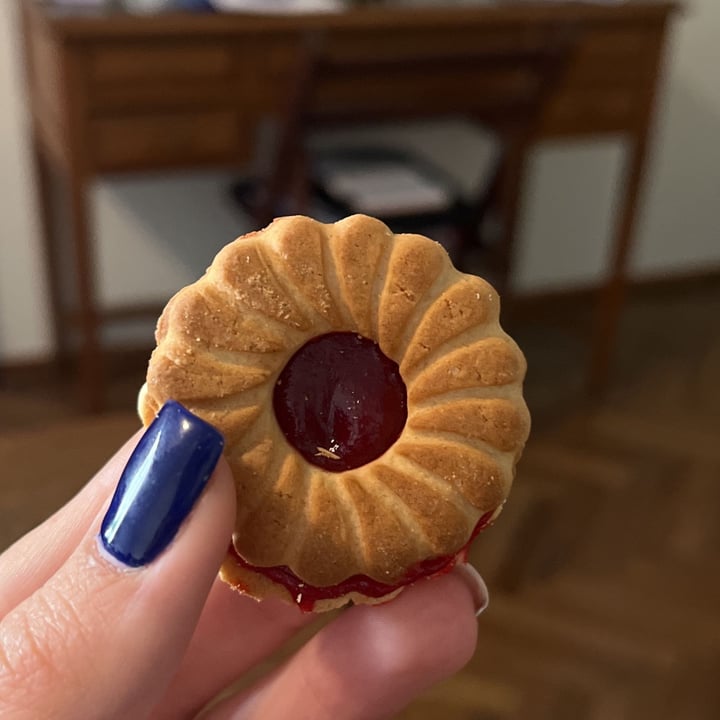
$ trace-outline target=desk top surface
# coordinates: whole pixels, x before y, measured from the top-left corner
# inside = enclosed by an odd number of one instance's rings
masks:
[[[221,35],[251,32],[289,32],[317,28],[363,28],[431,26],[503,23],[514,24],[561,21],[570,22],[620,22],[661,20],[682,6],[677,0],[629,0],[623,3],[607,3],[546,0],[486,0],[452,5],[442,1],[417,3],[385,1],[352,5],[338,12],[295,14],[161,12],[145,15],[135,15],[121,10],[101,9],[61,8],[45,0],[20,0],[28,5],[34,18],[50,24],[55,31],[67,39],[87,40],[108,37],[191,35]]]

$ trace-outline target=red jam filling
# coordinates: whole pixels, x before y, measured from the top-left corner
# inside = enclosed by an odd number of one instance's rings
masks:
[[[299,349],[289,360],[279,377],[273,393],[273,408],[279,425],[288,441],[307,462],[330,471],[341,472],[367,464],[384,453],[400,436],[407,418],[407,392],[397,364],[386,356],[375,342],[356,333],[332,332],[312,339]]]
[[[482,515],[475,527],[467,544],[455,554],[426,559],[410,567],[399,582],[392,584],[386,584],[364,575],[355,575],[335,585],[322,587],[310,585],[304,582],[286,566],[260,567],[246,562],[237,552],[231,543],[230,550],[239,566],[258,573],[285,587],[301,609],[306,612],[311,612],[316,602],[321,600],[337,598],[351,592],[358,592],[366,596],[374,598],[382,597],[421,579],[442,575],[450,571],[458,561],[465,561],[470,545],[477,535],[490,524],[494,511]]]

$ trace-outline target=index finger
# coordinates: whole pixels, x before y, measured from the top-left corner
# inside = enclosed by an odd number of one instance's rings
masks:
[[[142,430],[138,430],[118,451],[94,477],[67,503],[44,522],[16,542],[0,556],[0,619],[44,584],[65,563],[87,532],[91,524],[110,495],[117,479],[142,435]]]

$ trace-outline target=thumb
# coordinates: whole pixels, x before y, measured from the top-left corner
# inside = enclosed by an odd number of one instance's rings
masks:
[[[15,608],[0,622],[0,717],[18,720],[41,718],[142,718],[158,701],[184,654],[231,537],[235,511],[235,495],[229,469],[220,458],[223,447],[222,435],[177,403],[171,402],[165,405],[138,443],[123,472],[102,523],[99,516],[70,557],[44,585]]]

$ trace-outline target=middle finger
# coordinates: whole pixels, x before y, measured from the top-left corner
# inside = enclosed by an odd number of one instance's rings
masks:
[[[163,700],[153,715],[154,720],[193,716],[211,699],[249,669],[272,654],[302,627],[317,619],[315,615],[303,613],[295,606],[273,598],[260,603],[231,589],[226,583],[216,579],[185,657]]]

